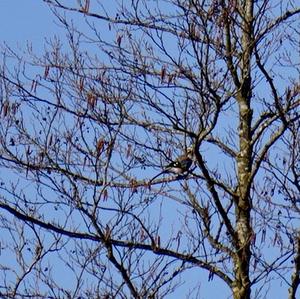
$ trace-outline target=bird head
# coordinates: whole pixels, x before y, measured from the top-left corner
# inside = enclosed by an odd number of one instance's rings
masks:
[[[187,148],[186,152],[188,157],[192,158],[194,154],[194,148],[191,146]]]

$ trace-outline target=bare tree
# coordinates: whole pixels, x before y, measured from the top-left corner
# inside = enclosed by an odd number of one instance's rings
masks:
[[[66,39],[49,38],[45,45],[45,54],[38,56],[29,49],[26,55],[6,47],[2,49],[1,82],[0,164],[1,168],[0,196],[1,220],[1,296],[8,298],[176,298],[186,290],[186,298],[201,298],[201,283],[226,286],[234,299],[265,298],[270,288],[279,281],[285,288],[288,299],[296,298],[299,283],[300,259],[299,205],[300,197],[300,147],[299,20],[300,10],[296,1],[210,0],[110,1],[83,1],[44,0],[66,31]],[[193,147],[194,157],[193,165],[185,175],[166,173],[151,180],[167,164],[186,152],[188,147]],[[188,277],[190,292],[181,286]],[[61,274],[68,278],[67,282],[61,280]]]

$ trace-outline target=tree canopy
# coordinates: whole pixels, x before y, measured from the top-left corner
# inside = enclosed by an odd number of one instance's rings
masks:
[[[286,298],[296,299],[300,279],[300,179],[300,91],[299,72],[300,8],[297,1],[212,0],[102,1],[39,0],[47,5],[66,34],[62,37],[46,37],[44,53],[35,53],[29,46],[25,54],[4,45],[1,50],[0,83],[1,104],[0,143],[1,275],[0,294],[6,298],[137,298],[201,298],[206,285],[223,288],[235,299],[267,298],[271,287],[280,283],[285,290]],[[194,164],[183,174],[164,173],[152,180],[166,166],[192,147]],[[61,280],[61,274],[68,278],[68,282]]]

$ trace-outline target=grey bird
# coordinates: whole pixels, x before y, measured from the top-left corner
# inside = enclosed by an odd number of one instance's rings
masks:
[[[182,155],[179,156],[176,160],[165,166],[163,170],[151,179],[149,182],[150,183],[154,180],[161,175],[165,173],[171,173],[176,174],[179,176],[187,172],[190,168],[193,162],[193,154],[194,152],[192,147],[189,147],[186,152]]]

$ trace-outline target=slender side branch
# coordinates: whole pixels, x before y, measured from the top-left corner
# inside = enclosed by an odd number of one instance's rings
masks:
[[[50,223],[46,223],[33,217],[20,212],[15,209],[4,203],[0,203],[0,209],[4,209],[13,215],[17,218],[24,221],[32,223],[38,226],[47,230],[55,232],[68,237],[78,239],[82,239],[99,242],[104,242],[104,238],[106,238],[105,242],[112,245],[132,249],[137,249],[149,251],[153,252],[158,255],[169,256],[205,269],[212,273],[214,273],[227,283],[230,288],[232,283],[232,279],[218,268],[211,264],[207,262],[201,260],[189,254],[184,254],[174,251],[156,246],[129,241],[119,240],[114,239],[107,236],[102,237],[83,233],[69,231],[62,228],[54,225]]]
[[[264,36],[283,22],[294,16],[298,14],[300,14],[300,8],[299,8],[292,11],[286,11],[285,14],[284,14],[271,22],[264,30],[257,35],[256,40],[256,44],[258,44],[258,43]]]
[[[89,240],[94,241],[100,241],[99,237],[93,235],[65,230],[64,228],[54,225],[51,223],[44,222],[38,219],[20,212],[18,211],[14,208],[2,202],[1,204],[0,202],[0,209],[4,209],[5,210],[16,217],[17,218],[26,222],[29,222],[47,230],[49,230],[62,235],[72,238]]]
[[[202,157],[198,150],[194,153],[205,178],[208,186],[208,188],[216,205],[218,210],[220,213],[228,231],[234,242],[237,247],[237,241],[235,232],[233,227],[228,217],[226,212],[223,207],[221,203],[217,192],[215,188],[214,180],[211,178],[208,170],[206,167]]]
[[[232,57],[232,52],[233,54],[232,47],[232,40],[230,32],[230,19],[228,14],[226,11],[225,1],[222,1],[222,5],[223,9],[226,13],[227,14],[225,18],[224,16],[225,28],[225,42],[226,54],[226,58],[227,64],[234,82],[236,89],[239,89],[241,85],[236,68],[234,65]]]
[[[121,274],[133,297],[133,298],[138,299],[140,299],[141,298],[138,293],[131,280],[126,270],[122,264],[117,261],[113,253],[113,248],[111,244],[108,245],[110,246],[106,246],[106,247],[108,251],[108,258],[116,268]]]
[[[250,181],[254,181],[253,180],[256,174],[259,169],[261,164],[266,156],[266,155],[268,151],[276,141],[280,138],[287,128],[284,124],[278,131],[274,133],[270,139],[265,145],[264,147],[259,154],[258,157],[253,164],[252,170],[250,178]]]
[[[256,46],[254,52],[257,64],[257,65],[265,77],[271,89],[273,96],[275,105],[278,112],[283,123],[286,124],[287,124],[287,120],[284,113],[285,112],[281,105],[279,96],[278,95],[277,91],[273,82],[273,80],[261,62],[260,55],[259,57],[258,51]]]

